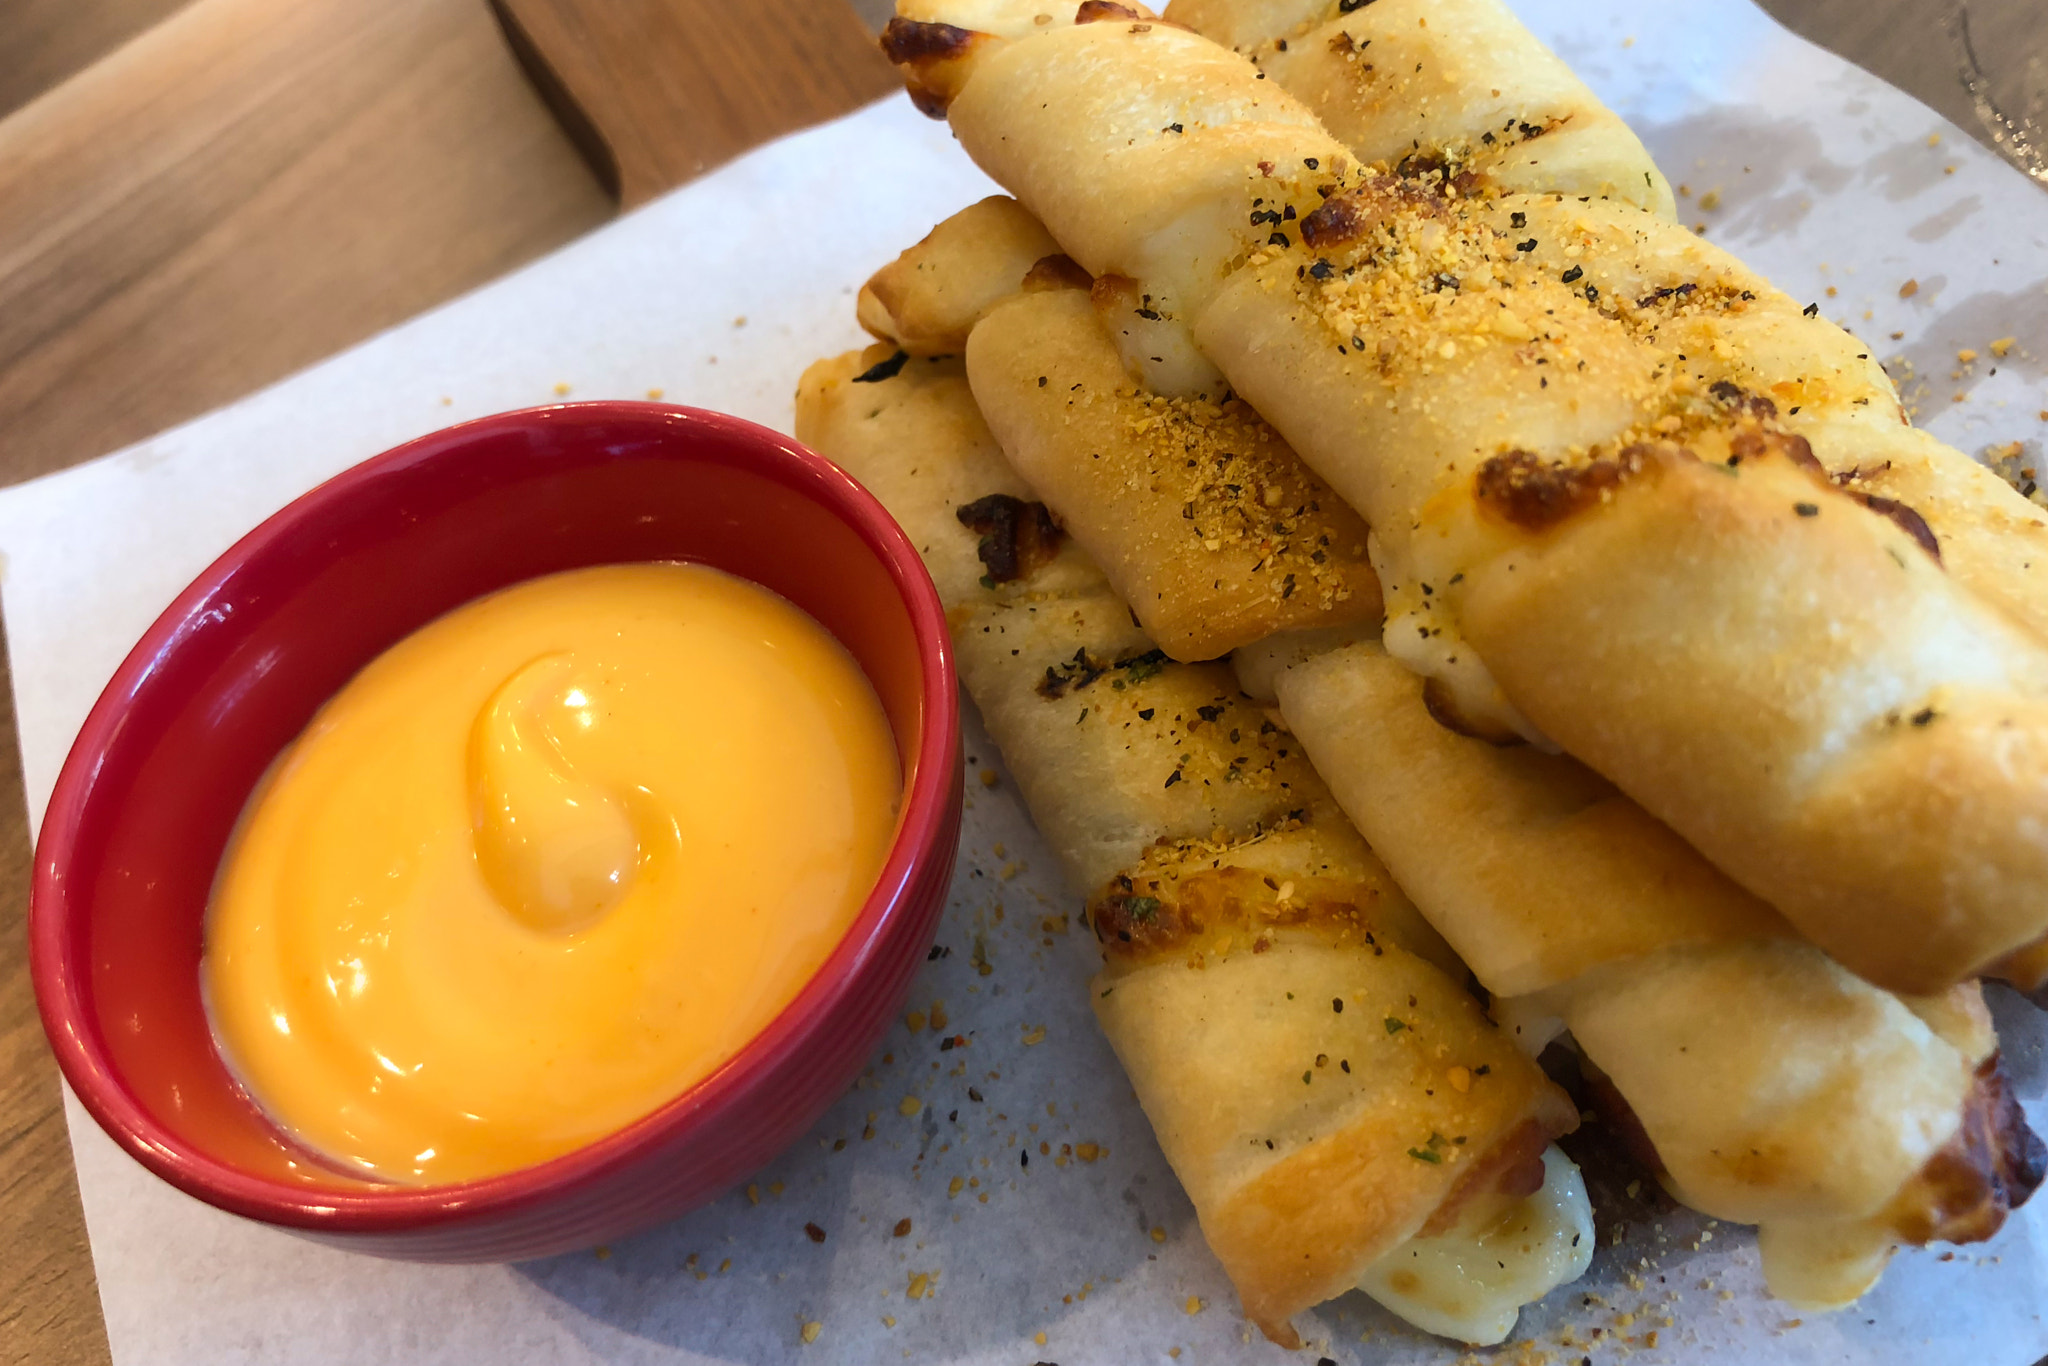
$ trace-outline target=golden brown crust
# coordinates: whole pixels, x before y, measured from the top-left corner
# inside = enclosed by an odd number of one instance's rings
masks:
[[[1386,1191],[1404,1186],[1386,1171],[1391,1165],[1408,1177],[1425,1165],[1414,1152],[1442,1153],[1450,1172],[1429,1208],[1474,1196],[1524,1165],[1528,1152],[1575,1128],[1579,1119],[1568,1098],[1531,1066],[1504,1057],[1462,1095],[1445,1089],[1427,1100],[1417,1094],[1416,1136],[1437,1140],[1437,1146],[1388,1149],[1386,1118],[1347,1128],[1276,1163],[1202,1215],[1204,1233],[1240,1292],[1246,1313],[1270,1340],[1284,1347],[1300,1341],[1288,1320],[1293,1313],[1351,1289],[1360,1273],[1360,1229],[1400,1223],[1402,1213],[1386,1204]],[[1468,1134],[1500,1135],[1477,1150],[1462,1141]]]
[[[2044,936],[1998,960],[1986,969],[1985,976],[2008,982],[2022,992],[2038,992],[2048,981],[2048,936]]]
[[[1504,189],[1616,197],[1669,217],[1673,211],[1672,191],[1633,132],[1497,0],[1377,0],[1373,3],[1316,3],[1312,0],[1178,0],[1169,12],[1211,37],[1248,55],[1278,84],[1305,102],[1360,160],[1454,185],[1467,195]]]
[[[915,106],[929,117],[942,120],[980,52],[1000,42],[994,36],[942,23],[916,21],[897,16],[890,19],[879,40],[884,54],[902,72],[906,87]]]
[[[2024,1205],[2048,1174],[2048,1148],[2030,1128],[2005,1075],[2001,1057],[1994,1053],[1977,1067],[1957,1131],[1899,1191],[1876,1220],[1902,1243],[1919,1247],[1933,1242],[1966,1243],[1986,1241],[1998,1233],[2010,1213]],[[1663,1161],[1637,1115],[1609,1077],[1587,1058],[1579,1062],[1591,1102],[1602,1124],[1645,1171],[1665,1176]]]
[[[1575,465],[1546,461],[1520,448],[1490,458],[1482,464],[1475,478],[1475,498],[1480,508],[1523,530],[1544,531],[1605,501],[1622,483],[1641,469],[1652,448],[1639,444],[1624,448],[1612,458],[1602,458]]]
[[[1018,291],[1022,282],[1047,279],[1047,262],[1056,259],[1056,244],[1032,216],[1007,196],[991,196],[948,217],[918,242],[872,275],[860,291],[857,307],[862,327],[915,356],[957,355],[964,350],[972,328],[989,309]]]
[[[2009,1213],[2025,1204],[2048,1174],[2048,1149],[2030,1127],[2006,1076],[2000,1055],[1994,1054],[1979,1064],[1958,1131],[1902,1191],[1886,1212],[1901,1241],[1919,1246],[1934,1241],[1964,1243],[1988,1240],[1999,1231]]]
[[[1489,1152],[1467,1168],[1457,1184],[1424,1225],[1417,1236],[1428,1237],[1443,1234],[1455,1226],[1468,1203],[1490,1195],[1514,1199],[1530,1196],[1542,1187],[1545,1177],[1544,1152],[1556,1135],[1531,1118],[1510,1132]]]
[[[1373,621],[1380,615],[1379,585],[1368,560],[1366,527],[1246,404],[1161,397],[1131,383],[1115,346],[1099,324],[1097,300],[1069,291],[1017,297],[993,309],[973,331],[967,364],[980,406],[1011,462],[1030,481],[1071,535],[1097,559],[1160,647],[1179,660],[1209,659],[1283,631]],[[1136,327],[1157,316],[1142,297],[1126,301],[1114,277],[1101,277],[1092,292],[1140,315]]]
[[[1075,17],[1075,24],[1081,24],[1119,20],[1143,21],[1155,18],[1149,10],[1110,0],[1082,0]]]
[[[1186,839],[1155,844],[1139,865],[1118,875],[1088,903],[1087,918],[1112,967],[1175,957],[1195,962],[1234,951],[1266,953],[1282,929],[1306,930],[1333,944],[1353,945],[1368,953],[1382,952],[1374,931],[1386,934],[1381,899],[1400,896],[1389,878],[1353,869],[1331,870],[1335,875],[1296,877],[1224,860],[1232,847],[1207,840]],[[1274,828],[1282,833],[1301,828],[1302,818],[1290,815]]]
[[[1052,254],[1037,260],[1026,274],[1022,283],[1023,292],[1037,292],[1056,289],[1092,289],[1092,278],[1071,258],[1063,254]]]

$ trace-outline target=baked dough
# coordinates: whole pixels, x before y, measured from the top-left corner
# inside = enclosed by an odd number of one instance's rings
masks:
[[[1093,888],[1089,917],[1108,962],[1092,991],[1100,1020],[1250,1317],[1277,1343],[1298,1345],[1292,1314],[1368,1280],[1389,1256],[1442,1256],[1442,1245],[1517,1220],[1532,1231],[1513,1275],[1447,1311],[1423,1281],[1384,1267],[1375,1282],[1392,1306],[1487,1341],[1504,1336],[1521,1301],[1583,1271],[1593,1238],[1583,1191],[1543,1157],[1549,1139],[1576,1126],[1576,1107],[1486,1017],[1453,975],[1460,967],[1339,811],[1292,739],[1238,693],[1227,665],[1174,663],[1153,647],[1072,546],[1037,544],[1028,555],[978,541],[959,515],[993,493],[1015,501],[1015,476],[991,467],[992,446],[957,361],[909,361],[870,379],[893,353],[888,345],[814,364],[799,384],[797,434],[874,489],[938,569],[964,678],[1034,815],[1076,886]],[[985,584],[958,566],[971,546],[990,570]]]
[[[1191,331],[1202,352],[1374,528],[1374,557],[1389,604],[1388,648],[1450,689],[1461,715],[1560,745],[1601,772],[1852,970],[1899,991],[1935,992],[2003,960],[2048,932],[2048,644],[1939,566],[1908,515],[1837,485],[1770,403],[1732,382],[1701,385],[1652,325],[1661,314],[1711,307],[1734,316],[1759,301],[1705,286],[1621,307],[1583,277],[1603,233],[1576,198],[1511,194],[1466,198],[1458,185],[1356,172],[1348,152],[1302,107],[1246,62],[1192,34],[1126,15],[973,46],[954,59],[949,117],[966,150],[1026,205],[1090,274],[1129,277]]]

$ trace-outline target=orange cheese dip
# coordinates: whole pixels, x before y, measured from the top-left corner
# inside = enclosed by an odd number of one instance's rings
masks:
[[[890,725],[869,683],[848,653],[817,622],[769,591],[702,565],[642,564],[575,570],[524,583],[456,609],[389,649],[326,704],[258,788],[226,853],[209,912],[202,984],[221,1051],[259,1106],[310,1149],[347,1168],[404,1183],[446,1183],[498,1174],[558,1156],[648,1114],[729,1060],[793,999],[842,939],[879,874],[894,832],[902,781]]]

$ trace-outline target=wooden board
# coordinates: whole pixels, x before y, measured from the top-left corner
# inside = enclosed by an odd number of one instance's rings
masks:
[[[707,10],[685,26],[670,0],[613,0],[597,5],[572,0],[492,0],[513,45],[557,115],[624,207],[629,209],[761,143],[874,100],[894,88],[897,79],[855,14],[842,3],[819,4],[803,16],[772,6],[733,5]]]

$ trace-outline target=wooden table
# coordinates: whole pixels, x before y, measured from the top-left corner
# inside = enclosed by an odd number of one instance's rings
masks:
[[[846,0],[613,0],[579,7],[564,0],[10,0],[0,8],[0,484],[71,466],[233,399],[539,255],[636,203],[776,134],[857,106],[890,83]],[[53,1064],[39,1030],[25,968],[22,927],[30,856],[10,693],[0,688],[0,1229],[0,1361],[62,1366],[108,1359]],[[1764,0],[1785,21],[1974,128],[1942,22],[1946,0]],[[1977,39],[2009,108],[2047,87],[2048,40],[2034,0],[1972,0]],[[515,60],[514,45],[542,54],[538,90]],[[861,20],[878,28],[891,0],[853,0]]]

